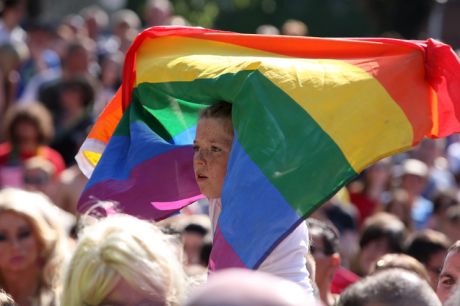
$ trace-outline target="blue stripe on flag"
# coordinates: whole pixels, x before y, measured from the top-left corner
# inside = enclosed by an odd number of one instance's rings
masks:
[[[218,222],[223,236],[248,268],[256,268],[266,256],[267,251],[273,247],[293,229],[300,219],[297,214],[246,153],[244,149],[235,137],[228,165],[228,170],[222,193],[222,211]]]
[[[154,158],[159,155],[172,150],[180,146],[179,145],[171,144],[164,140],[153,131],[142,121],[136,121],[130,124],[130,136],[112,136],[107,147],[92,176],[85,188],[85,190],[97,183],[108,179],[123,180],[128,178],[132,169],[137,165],[147,160]],[[190,159],[194,157],[191,154]]]

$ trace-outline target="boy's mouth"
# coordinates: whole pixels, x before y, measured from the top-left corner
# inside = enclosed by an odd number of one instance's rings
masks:
[[[208,178],[208,177],[202,174],[197,174],[196,176],[197,180],[203,180]]]

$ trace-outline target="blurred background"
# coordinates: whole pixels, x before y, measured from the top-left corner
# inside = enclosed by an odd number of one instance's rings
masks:
[[[249,33],[253,33],[261,24],[271,24],[280,29],[287,19],[298,19],[307,25],[309,35],[316,36],[350,37],[355,36],[398,36],[408,39],[414,39],[430,37],[441,39],[457,48],[460,46],[460,34],[457,21],[460,14],[460,0],[454,0],[275,0],[171,0],[174,14],[181,16],[192,25]],[[146,25],[146,0],[102,0],[96,1],[84,0],[76,1],[28,0],[28,18],[36,18],[49,21],[55,21],[56,17],[77,12],[86,6],[97,3],[102,8],[110,13],[122,8],[128,8],[136,12]]]

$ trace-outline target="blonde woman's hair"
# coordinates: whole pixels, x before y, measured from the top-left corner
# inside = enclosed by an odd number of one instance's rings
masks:
[[[0,214],[5,213],[13,213],[22,217],[29,223],[35,236],[38,241],[39,249],[39,254],[42,268],[39,282],[41,286],[39,294],[36,298],[40,305],[44,304],[46,300],[54,299],[54,294],[59,288],[61,277],[62,268],[65,262],[67,251],[67,242],[65,232],[61,224],[57,222],[60,212],[58,208],[44,195],[40,193],[26,191],[14,188],[6,188],[0,191]],[[0,287],[5,287],[3,278],[0,274]]]
[[[66,273],[61,304],[67,306],[99,305],[118,283],[122,279],[128,282],[131,286],[153,298],[164,300],[164,304],[170,306],[180,305],[184,292],[185,275],[179,257],[179,249],[166,234],[162,233],[154,224],[123,214],[114,214],[84,228]]]

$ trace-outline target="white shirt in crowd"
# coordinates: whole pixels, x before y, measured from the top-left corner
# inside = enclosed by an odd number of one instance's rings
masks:
[[[300,285],[313,295],[313,290],[309,278],[309,273],[306,268],[306,262],[305,255],[309,249],[309,245],[308,230],[306,225],[303,221],[299,226],[282,241],[265,260],[260,266],[258,270],[272,274],[292,281]],[[214,235],[216,229],[217,223],[221,210],[221,199],[209,199],[209,214],[211,221],[213,233]]]

